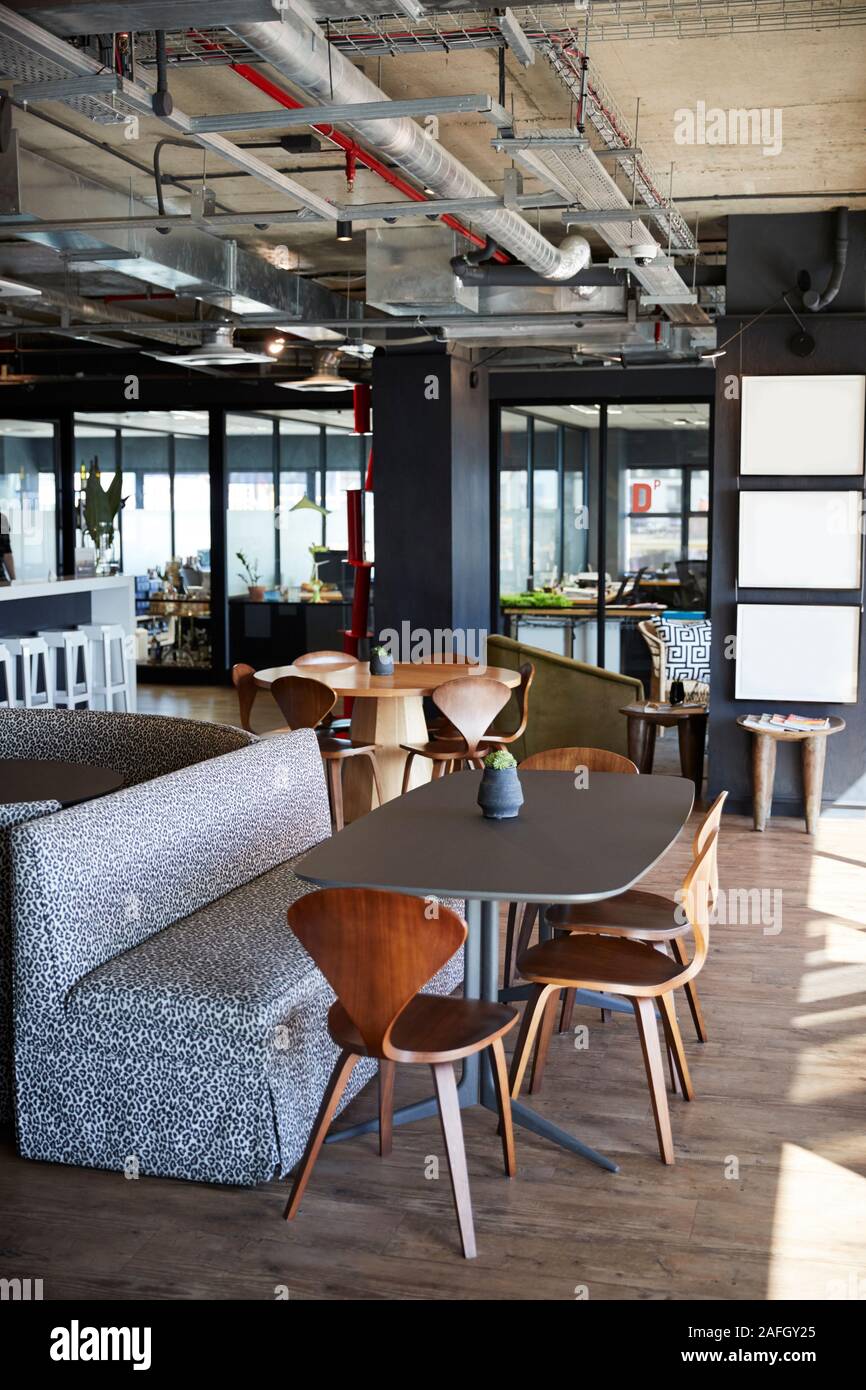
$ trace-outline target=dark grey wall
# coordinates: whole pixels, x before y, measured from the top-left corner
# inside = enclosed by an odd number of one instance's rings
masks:
[[[727,399],[725,386],[732,379],[738,387],[743,375],[803,375],[864,372],[866,368],[866,317],[832,317],[823,314],[810,316],[808,327],[818,345],[809,359],[795,357],[787,346],[796,325],[792,317],[766,317],[745,331],[717,364],[714,465],[712,622],[713,640],[711,683],[709,795],[729,789],[731,810],[747,810],[751,804],[751,736],[735,725],[737,716],[756,710],[755,702],[737,702],[734,698],[734,661],[725,658],[725,637],[736,632],[736,585],[739,488],[784,489],[862,486],[863,478],[739,478],[740,399]],[[828,741],[824,794],[826,803],[866,806],[866,641],[861,640],[859,704],[829,706],[808,705],[809,715],[840,714],[848,728]],[[800,814],[802,796],[798,747],[792,744],[779,746],[774,804],[780,813]],[[748,602],[829,604],[856,601],[857,595],[846,591],[748,590]],[[727,319],[719,324],[719,342],[733,335],[746,319]],[[791,706],[762,701],[760,711],[788,713]],[[809,651],[802,651],[802,661],[809,661]]]
[[[808,214],[732,216],[728,218],[728,237],[726,310],[729,315],[759,313],[785,293],[795,289],[801,270],[809,273],[813,288],[821,291],[825,288],[833,263],[837,221],[835,211]],[[866,212],[849,213],[848,225],[849,245],[845,274],[837,298],[821,312],[825,317],[851,312],[863,314],[866,307]],[[797,297],[794,293],[792,301],[797,308]]]
[[[489,628],[491,607],[489,406],[486,374],[457,357],[438,352],[379,353],[374,357],[374,427],[375,571],[376,617],[378,629],[399,628],[403,620],[424,628]],[[438,399],[427,399],[426,391],[429,377],[438,378]]]

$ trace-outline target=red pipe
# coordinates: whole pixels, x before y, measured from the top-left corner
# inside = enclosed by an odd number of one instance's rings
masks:
[[[413,201],[420,202],[428,201],[426,196],[400,175],[388,167],[376,157],[330,125],[323,124],[311,127],[342,149],[354,160],[362,164]],[[301,109],[303,104],[249,64],[232,62],[230,68],[273,100],[287,109]],[[450,215],[442,215],[443,222],[479,247],[486,245],[486,239],[469,230],[456,218]],[[192,35],[207,49],[221,51],[220,45],[205,39],[198,31],[192,30]],[[509,258],[504,252],[497,252],[493,258],[500,263],[508,263]]]

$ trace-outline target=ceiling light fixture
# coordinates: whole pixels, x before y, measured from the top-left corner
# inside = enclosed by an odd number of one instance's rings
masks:
[[[278,334],[269,338],[264,346],[266,351],[271,357],[276,357],[282,354],[286,346],[286,339]]]
[[[352,225],[351,221],[338,220],[336,224],[336,241],[345,243],[352,241]]]
[[[222,325],[212,329],[205,328],[205,337],[201,344],[184,353],[178,354],[151,352],[144,354],[175,365],[203,369],[223,366],[248,365],[273,361],[272,356],[266,352],[250,352],[234,344],[234,328],[230,325]]]
[[[277,384],[281,387],[287,389],[312,392],[328,392],[349,391],[353,389],[354,383],[339,374],[339,353],[333,349],[319,353],[316,364],[316,368],[312,375],[300,381],[285,381]]]

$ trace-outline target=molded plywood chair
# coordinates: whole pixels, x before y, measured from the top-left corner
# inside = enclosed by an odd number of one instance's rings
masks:
[[[238,694],[240,726],[245,732],[254,733],[251,723],[252,711],[259,689],[255,682],[255,669],[248,664],[238,663],[233,666],[231,672],[232,682]],[[287,732],[287,728],[283,727],[257,735],[266,738]]]
[[[305,727],[315,730],[326,771],[333,822],[336,831],[342,830],[344,823],[342,785],[342,768],[346,759],[358,756],[367,757],[370,761],[379,804],[383,798],[374,746],[332,736],[327,727],[323,729],[319,727],[333,708],[337,697],[331,688],[322,681],[298,676],[285,676],[273,682],[271,692],[288,726],[293,729]]]
[[[604,749],[584,747],[569,747],[544,750],[523,759],[519,766],[521,772],[534,770],[576,773],[579,768],[584,768],[589,772],[606,772],[639,773],[636,765],[623,755]],[[510,988],[514,981],[516,959],[528,946],[533,927],[540,911],[540,905],[511,903],[508,910],[503,987]],[[608,1011],[602,1010],[603,1018]]]
[[[335,670],[360,664],[358,658],[349,653],[332,650],[321,650],[303,654],[295,659],[293,663],[296,667],[307,667],[315,669]],[[336,718],[327,717],[325,722],[331,733],[350,729],[351,720],[347,717]]]
[[[428,758],[434,762],[433,776],[437,777],[469,764],[480,766],[483,754],[499,744],[494,740],[485,742],[485,737],[494,719],[510,698],[510,689],[491,677],[457,677],[441,686],[431,696],[435,705],[459,734],[459,739],[435,739],[423,744],[400,745],[407,752],[402,791],[406,792],[409,786],[412,764],[416,756]]]
[[[379,1058],[379,1120],[380,1156],[390,1154],[395,1063],[431,1065],[464,1254],[471,1259],[476,1250],[459,1102],[452,1063],[491,1047],[506,1175],[512,1177],[516,1169],[503,1037],[516,1021],[515,1011],[500,1004],[418,993],[464,943],[468,928],[455,912],[441,905],[437,919],[425,921],[423,900],[405,895],[359,889],[329,889],[306,895],[288,910],[288,923],[338,996],[328,1015],[329,1033],[341,1049],[295,1178],[284,1218],[294,1218],[332,1119],[356,1062],[363,1057]]]
[[[482,749],[488,750],[506,746],[521,738],[525,732],[529,716],[529,693],[535,674],[535,666],[528,660],[520,665],[519,670],[521,679],[520,686],[513,693],[516,698],[519,714],[518,726],[510,733],[500,733],[495,728],[482,742]]]
[[[639,889],[632,889],[616,897],[595,903],[553,906],[545,914],[546,923],[559,931],[594,933],[666,944],[680,965],[685,967],[687,956],[683,939],[689,931],[680,907],[674,900],[663,895]],[[714,845],[708,861],[710,909],[715,907],[719,889],[717,858],[718,833],[723,809],[728,793],[724,790],[716,799],[705,815],[693,839],[693,857],[697,861],[712,836]],[[700,1042],[707,1041],[707,1032],[695,983],[690,979],[684,986],[697,1037]],[[560,1030],[570,1027],[574,1000],[570,991],[564,1004]]]
[[[673,1005],[673,991],[695,979],[706,959],[709,936],[709,902],[718,831],[711,833],[683,881],[682,898],[685,915],[694,934],[695,950],[692,962],[682,965],[651,945],[639,941],[599,935],[559,935],[528,950],[518,961],[522,975],[534,984],[525,1010],[510,1072],[511,1096],[518,1098],[532,1048],[540,1027],[532,1087],[543,1069],[552,1031],[557,994],[562,988],[599,990],[629,998],[633,1005],[649,1087],[661,1159],[666,1165],[674,1162],[673,1143],[654,1003],[658,1003],[667,1046],[673,1059],[684,1098],[693,1099],[691,1080]]]

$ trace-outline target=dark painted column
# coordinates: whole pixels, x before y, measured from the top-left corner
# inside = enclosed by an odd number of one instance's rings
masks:
[[[421,351],[377,352],[373,366],[375,553],[375,608],[377,629],[400,628],[404,620],[425,630],[489,628],[491,605],[490,427],[487,374],[461,357],[425,348]]]

